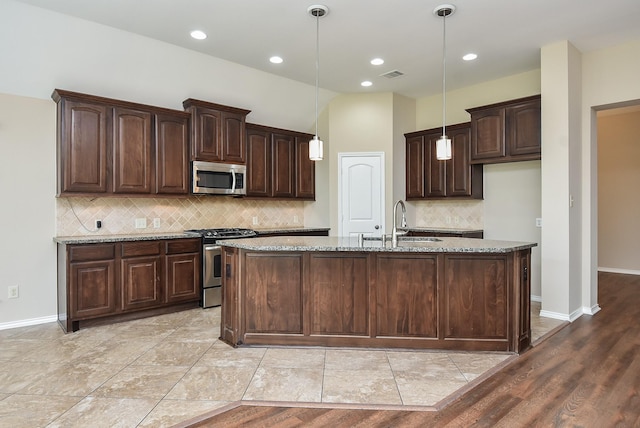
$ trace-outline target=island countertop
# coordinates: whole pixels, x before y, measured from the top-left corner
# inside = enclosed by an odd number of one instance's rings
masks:
[[[536,243],[449,237],[430,238],[418,237],[402,237],[395,248],[388,239],[385,243],[379,239],[365,238],[361,245],[356,237],[333,237],[295,236],[293,237],[269,237],[236,239],[219,241],[220,245],[247,250],[260,251],[290,251],[357,252],[406,252],[429,253],[507,253],[535,247]]]

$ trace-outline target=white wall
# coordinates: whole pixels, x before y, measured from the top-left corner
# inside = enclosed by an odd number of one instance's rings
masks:
[[[581,207],[583,221],[581,230],[583,238],[582,265],[582,305],[585,311],[598,306],[597,272],[598,262],[597,258],[598,240],[597,230],[598,224],[597,202],[598,198],[597,181],[597,135],[595,110],[599,110],[635,104],[640,104],[640,54],[640,39],[610,48],[583,54],[582,63],[582,102],[581,115],[582,137],[582,157],[580,161],[582,166],[581,179],[583,184]]]
[[[57,312],[56,299],[56,246],[52,239],[55,234],[55,134],[56,130],[55,115],[55,105],[51,101],[0,94],[0,191],[3,207],[0,211],[0,224],[2,241],[0,245],[0,324],[29,319],[34,323],[55,320]],[[19,299],[7,299],[9,286],[19,286]]]
[[[531,294],[536,301],[541,299],[541,264],[540,260],[541,246],[541,229],[535,226],[535,219],[541,217],[541,161],[528,161],[522,162],[488,165],[484,165],[484,239],[508,240],[526,242],[535,242],[539,246],[532,248],[531,267]]]
[[[3,199],[0,221],[3,231],[0,251],[0,329],[41,321],[56,314],[56,283],[55,248],[52,239],[55,234],[55,104],[50,98],[53,89],[58,88],[181,110],[183,100],[191,97],[251,110],[248,121],[309,133],[315,121],[315,88],[310,86],[136,35],[9,0],[3,0],[0,4],[0,160],[2,178],[0,189]],[[328,172],[321,166],[318,171],[326,177],[317,180],[316,191],[319,202],[328,200]],[[8,285],[20,285],[20,298],[13,300],[6,300]],[[336,93],[320,89],[319,105],[321,110]],[[308,226],[328,226],[328,216],[312,216]],[[308,202],[307,207],[318,207],[318,202]]]
[[[640,192],[636,191],[640,188],[640,106],[631,112],[624,109],[609,110],[600,112],[597,117],[598,172],[598,270],[605,271],[627,273],[640,275]]]

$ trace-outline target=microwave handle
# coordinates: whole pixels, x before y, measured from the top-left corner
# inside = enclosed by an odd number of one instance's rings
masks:
[[[235,170],[232,170],[231,175],[232,173],[232,187],[231,191],[234,192],[235,192],[236,188],[236,175]]]

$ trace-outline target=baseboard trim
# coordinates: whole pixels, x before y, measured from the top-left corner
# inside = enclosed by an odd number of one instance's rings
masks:
[[[576,310],[570,314],[559,313],[543,310],[540,311],[540,316],[565,321],[572,322],[579,318],[579,317],[585,313],[582,308]]]
[[[9,322],[4,323],[0,323],[0,330],[10,329],[15,328],[30,326],[48,323],[57,321],[57,315],[51,315],[49,316],[29,319]]]
[[[597,304],[591,307],[583,307],[582,310],[583,313],[589,315],[594,315],[601,310],[600,306]]]
[[[542,302],[542,296],[538,296],[532,295],[531,294],[530,299],[533,302]]]
[[[619,268],[598,267],[598,271],[600,272],[615,273],[623,274],[636,275],[640,275],[640,270],[619,269]]]

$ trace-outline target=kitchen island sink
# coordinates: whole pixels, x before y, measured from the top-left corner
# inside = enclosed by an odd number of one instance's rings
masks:
[[[260,345],[327,346],[522,352],[530,346],[530,252],[534,244],[528,243],[461,238],[401,237],[395,247],[390,242],[337,237],[283,237],[243,239],[222,242],[224,270],[222,308],[221,339],[232,346]]]

